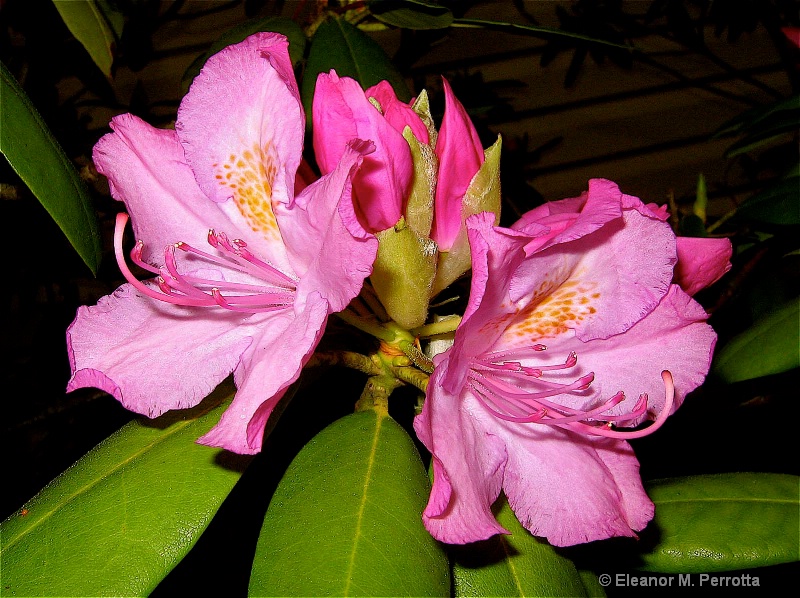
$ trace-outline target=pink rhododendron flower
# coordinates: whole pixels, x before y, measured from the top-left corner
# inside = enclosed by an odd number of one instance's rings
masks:
[[[407,125],[419,143],[427,145],[432,141],[427,126],[413,108],[399,100],[388,82],[384,81],[364,91],[354,79],[339,76],[333,71],[318,75],[313,108],[314,148],[322,173],[329,172],[338,160],[348,140],[355,137],[374,141],[377,150],[366,158],[354,182],[357,201],[367,227],[376,232],[394,226],[406,212],[406,204],[412,181],[413,167],[411,151],[402,134]],[[463,226],[462,204],[470,183],[484,161],[484,152],[478,135],[464,108],[454,95],[448,82],[443,78],[445,97],[445,114],[434,147],[436,160],[429,165],[434,172],[435,202],[433,227],[429,234],[443,252],[449,250]]]
[[[375,232],[393,227],[401,219],[412,180],[413,165],[408,143],[390,121],[370,101],[356,80],[346,77],[339,78],[335,71],[318,75],[313,106],[313,143],[318,163],[323,173],[331,172],[338,163],[352,138],[368,139],[375,144],[376,150],[366,158],[354,181],[354,189],[357,200],[357,209],[365,225]],[[395,123],[404,118],[415,119],[419,122],[415,129],[424,128],[419,118],[410,108],[402,112],[398,108],[399,101],[391,105],[390,114]],[[386,101],[388,94],[382,86],[378,95]],[[386,83],[393,98],[390,86]]]
[[[338,162],[349,140],[355,137],[375,142],[376,151],[367,156],[353,183],[358,216],[364,227],[378,234],[379,248],[371,279],[372,286],[390,317],[406,329],[414,328],[426,322],[429,299],[469,269],[469,247],[464,223],[468,216],[486,210],[499,214],[500,202],[499,164],[500,139],[484,153],[476,132],[465,111],[444,80],[445,113],[441,129],[436,133],[425,92],[410,105],[399,100],[388,82],[384,81],[363,92],[356,81],[332,72],[318,75],[313,106],[314,147],[322,173],[328,172]]]
[[[473,215],[467,222],[473,271],[470,299],[452,347],[436,357],[424,408],[413,427],[434,458],[434,485],[423,519],[432,536],[449,543],[468,543],[505,531],[492,516],[491,505],[503,489],[514,512],[527,529],[558,547],[616,536],[633,536],[651,520],[654,509],[641,484],[638,463],[626,439],[643,435],[658,427],[707,374],[716,337],[702,308],[672,281],[676,260],[676,239],[669,226],[638,199],[621,193],[611,181],[591,180],[588,192],[577,198],[550,203],[527,214],[510,229],[494,227],[492,214]],[[712,257],[698,272],[714,268],[719,276],[725,267]],[[633,428],[648,419],[657,419],[649,428],[634,432],[614,428]]]
[[[359,291],[375,257],[378,241],[360,227],[352,206],[351,179],[371,145],[352,140],[329,175],[314,182],[296,179],[303,144],[304,118],[284,36],[258,33],[210,58],[179,107],[176,131],[155,129],[133,115],[122,115],[111,121],[114,132],[103,137],[94,148],[94,159],[99,171],[108,177],[113,197],[126,203],[137,239],[131,258],[156,277],[142,283],[128,270],[122,250],[122,233],[128,217],[119,215],[115,239],[117,259],[128,282],[93,307],[81,307],[66,336],[73,375],[67,389],[94,386],[109,392],[129,409],[154,417],[167,410],[194,406],[232,372],[237,388],[235,398],[216,426],[198,442],[246,454],[260,451],[265,422],[316,346],[330,313],[342,310]]]

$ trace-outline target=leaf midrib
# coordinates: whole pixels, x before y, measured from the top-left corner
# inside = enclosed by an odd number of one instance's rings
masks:
[[[353,544],[348,565],[343,596],[349,596],[349,591],[352,580],[352,573],[355,565],[356,555],[361,534],[363,516],[366,504],[367,494],[370,483],[372,470],[374,466],[380,432],[383,422],[385,416],[376,413],[377,421],[371,447],[367,463],[367,467],[360,504],[356,519],[355,532]]]
[[[501,537],[501,545],[506,556],[505,560],[509,569],[515,585],[516,585],[518,591],[516,595],[522,597],[526,596],[522,587],[522,584],[512,560],[512,554],[509,550],[509,546],[505,537]]]
[[[36,521],[3,546],[2,552],[6,552],[28,534],[50,518],[53,514],[62,509],[73,500],[98,484],[123,467],[164,441],[177,432],[197,421],[198,420],[186,420],[173,424],[173,429],[146,445],[139,451],[122,460],[111,469],[105,471],[95,479],[84,485],[65,499],[59,502],[56,507],[47,512]]]

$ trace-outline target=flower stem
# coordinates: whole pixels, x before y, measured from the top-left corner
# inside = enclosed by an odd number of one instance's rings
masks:
[[[384,322],[391,319],[376,294],[373,288],[369,282],[365,282],[360,295],[362,299],[372,311],[380,321]]]
[[[414,386],[423,392],[426,392],[427,387],[429,380],[429,375],[414,367],[399,367],[391,369],[396,378],[404,382]]]
[[[373,359],[368,356],[358,353],[350,351],[327,351],[314,353],[307,364],[308,367],[323,366],[342,366],[357,370],[372,376],[381,374],[383,370]]]
[[[335,314],[341,319],[352,326],[377,338],[384,341],[389,342],[393,341],[397,337],[394,332],[389,330],[374,319],[370,317],[363,317],[353,312],[350,308],[349,308]]]
[[[413,329],[410,332],[416,337],[429,337],[441,334],[445,334],[455,331],[460,323],[462,318],[457,315],[453,315],[442,319],[442,320],[423,325]]]
[[[361,396],[355,406],[355,411],[358,412],[372,410],[384,415],[388,414],[388,399],[391,393],[402,383],[394,377],[383,375],[369,377]]]

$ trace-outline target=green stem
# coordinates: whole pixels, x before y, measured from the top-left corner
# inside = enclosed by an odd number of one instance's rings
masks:
[[[391,369],[396,378],[406,383],[414,386],[423,392],[426,392],[429,380],[429,375],[413,367],[400,367]]]
[[[434,366],[433,362],[418,348],[414,342],[406,341],[402,341],[398,344],[400,348],[416,367],[429,374],[433,372]]]
[[[378,375],[369,378],[361,395],[355,406],[355,411],[358,412],[369,410],[373,410],[381,414],[388,414],[388,399],[391,394],[401,383],[398,379],[385,375]]]
[[[308,367],[323,366],[342,366],[357,370],[369,375],[378,375],[382,373],[383,369],[370,357],[362,354],[350,351],[327,351],[314,353],[307,364]]]
[[[719,219],[709,226],[707,227],[706,232],[711,233],[735,215],[738,209],[739,208],[735,208],[722,215]]]
[[[391,319],[376,294],[373,287],[367,282],[364,283],[360,296],[367,305],[379,320],[384,322]]]
[[[445,318],[439,321],[423,325],[413,329],[410,332],[416,337],[429,337],[441,334],[445,334],[455,331],[461,322],[461,316],[453,315]]]
[[[348,308],[336,314],[338,317],[350,325],[379,339],[387,342],[391,342],[396,339],[396,334],[382,325],[373,318],[366,318],[358,315]]]

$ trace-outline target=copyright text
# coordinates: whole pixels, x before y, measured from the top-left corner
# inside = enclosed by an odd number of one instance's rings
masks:
[[[670,587],[674,588],[685,587],[760,587],[760,577],[748,574],[730,575],[700,573],[696,574],[642,574],[622,573],[612,574],[603,573],[598,576],[599,583],[604,587],[612,586],[617,587]]]

